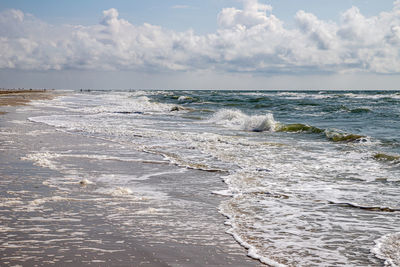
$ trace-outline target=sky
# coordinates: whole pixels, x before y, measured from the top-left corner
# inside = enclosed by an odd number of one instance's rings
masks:
[[[140,1],[114,0],[59,1],[49,0],[34,1],[27,0],[0,0],[0,87],[4,88],[111,89],[296,89],[400,89],[400,0],[340,0],[336,1],[326,0],[155,0]]]

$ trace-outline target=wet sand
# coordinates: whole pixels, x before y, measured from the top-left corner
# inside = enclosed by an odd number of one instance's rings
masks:
[[[30,106],[27,110],[18,111],[18,105],[25,105],[32,99],[48,99],[55,96],[46,92],[11,92],[0,95],[0,105],[7,106],[6,111],[0,118],[0,257],[0,266],[211,266],[261,266],[259,262],[247,257],[246,251],[235,242],[232,237],[223,231],[229,229],[224,224],[224,218],[217,210],[218,204],[225,198],[213,195],[201,184],[205,181],[215,181],[214,187],[224,187],[223,183],[214,178],[217,174],[182,169],[166,163],[160,164],[162,159],[151,156],[148,161],[135,161],[118,163],[121,169],[129,168],[125,171],[145,174],[149,172],[168,173],[156,175],[145,181],[137,181],[138,189],[142,186],[160,186],[168,196],[168,203],[143,201],[131,196],[102,195],[96,192],[97,185],[80,186],[78,177],[67,177],[64,171],[44,167],[23,158],[28,154],[55,147],[60,154],[73,153],[77,155],[104,149],[104,143],[82,136],[60,132],[50,127],[27,121]],[[103,161],[88,158],[68,163],[72,166],[92,166],[92,173],[108,170]],[[61,185],[54,182],[67,179],[74,181],[70,184]],[[202,180],[187,181],[188,176],[202,177]],[[132,151],[131,157],[137,157],[141,152]],[[180,208],[181,203],[187,203],[190,208]],[[163,212],[167,207],[171,212]],[[109,144],[113,149],[116,144]]]

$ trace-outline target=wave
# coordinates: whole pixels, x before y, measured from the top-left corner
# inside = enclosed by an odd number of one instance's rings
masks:
[[[352,142],[368,142],[368,137],[361,135],[349,133],[342,132],[334,130],[323,129],[305,124],[298,123],[294,124],[280,124],[278,123],[275,131],[280,132],[300,132],[320,134],[324,134],[327,139],[333,142],[341,142],[345,143]]]
[[[278,124],[277,128],[276,126],[276,131],[279,132],[303,132],[318,133],[322,133],[326,130],[304,124],[297,123],[295,124]]]
[[[315,92],[307,92],[299,91],[301,92],[287,91],[282,92],[253,92],[247,93],[243,92],[239,93],[242,95],[257,96],[278,96],[278,97],[292,100],[311,99],[322,100],[326,99],[339,98],[362,99],[381,100],[379,99],[388,100],[392,99],[396,100],[400,99],[400,94],[397,92],[372,92],[368,93],[364,92],[348,92],[350,93],[325,91]]]
[[[382,161],[393,162],[397,163],[400,162],[400,156],[396,155],[391,155],[383,153],[378,153],[372,156],[375,160]]]
[[[341,96],[343,96],[347,98],[358,99],[370,99],[374,100],[385,99],[391,100],[389,99],[400,99],[400,94],[396,93],[392,93],[390,94],[386,93],[382,94],[374,94],[356,93],[346,93]]]
[[[400,266],[400,232],[396,233],[393,233],[382,236],[382,237],[375,241],[375,247],[370,251],[377,257],[385,261],[385,266]]]
[[[400,208],[385,207],[375,206],[363,206],[355,203],[345,202],[342,203],[330,201],[327,203],[334,205],[336,205],[351,208],[366,210],[370,211],[385,212],[399,212],[400,210]]]
[[[219,209],[220,213],[227,217],[229,219],[224,223],[232,227],[226,232],[229,234],[243,247],[247,249],[247,254],[249,257],[259,261],[269,266],[278,267],[282,267],[286,266],[271,258],[265,256],[264,257],[262,252],[258,251],[258,249],[245,240],[239,233],[238,229],[239,227],[237,222],[231,211],[227,211],[231,209],[229,209],[226,204],[219,207],[221,208]]]
[[[354,115],[368,113],[372,112],[372,110],[370,108],[366,107],[349,107],[344,105],[340,105],[334,104],[336,105],[326,105],[322,107],[322,111],[325,112],[329,113],[344,112],[354,114]]]
[[[223,109],[213,115],[213,117],[209,120],[214,123],[239,130],[251,131],[255,132],[274,131],[276,126],[276,123],[274,119],[272,114],[269,113],[265,115],[257,115],[249,116],[238,110]]]
[[[329,130],[316,127],[305,124],[298,123],[294,124],[283,124],[277,123],[275,130],[276,132],[305,133],[324,134],[327,139],[333,142],[340,142],[344,143],[353,142],[367,142],[369,137],[365,136],[351,133],[346,133],[338,131]]]
[[[341,97],[336,94],[331,94],[323,92],[315,93],[317,92],[306,92],[308,93],[302,92],[282,92],[276,94],[277,96],[282,97],[288,99],[296,100],[307,99],[313,99],[318,100],[323,99],[327,99]]]
[[[197,99],[194,98],[189,96],[179,96],[177,100],[180,102],[195,102]]]
[[[139,95],[114,94],[110,95],[102,95],[92,96],[92,98],[95,97],[95,100],[92,99],[92,103],[85,107],[78,109],[74,109],[74,111],[78,111],[87,114],[110,113],[131,114],[142,114],[145,112],[149,112],[166,113],[170,112],[174,105],[170,104],[162,103],[155,102],[150,100],[147,96]]]
[[[348,112],[353,113],[357,113],[355,114],[360,113],[367,113],[372,111],[368,108],[356,108],[354,109],[350,109],[350,111]]]
[[[349,133],[345,133],[334,131],[326,130],[324,131],[326,136],[330,141],[337,142],[354,142],[359,141],[357,142],[365,141],[366,143],[368,137],[361,135]]]
[[[255,115],[251,116],[245,114],[239,110],[227,109],[222,109],[213,115],[210,121],[214,123],[238,130],[257,132],[262,132],[266,131],[275,132],[302,133],[324,134],[327,139],[333,142],[340,142],[344,143],[355,142],[368,142],[368,137],[362,135],[342,132],[338,130],[332,130],[324,129],[300,123],[288,124],[284,124],[276,121],[271,113],[264,115]]]
[[[189,161],[191,160],[185,159],[177,154],[168,152],[162,152],[154,150],[143,150],[149,153],[159,154],[162,155],[165,159],[178,166],[185,167],[189,169],[193,169],[208,172],[219,172],[223,173],[227,171],[220,169],[214,168],[204,163],[198,163]]]

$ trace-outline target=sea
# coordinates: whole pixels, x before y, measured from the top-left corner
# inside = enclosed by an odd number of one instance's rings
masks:
[[[78,90],[66,92],[52,100],[34,101],[31,106],[21,108],[21,112],[30,113],[28,123],[43,125],[68,136],[82,136],[96,143],[96,149],[91,149],[89,144],[84,150],[57,150],[58,143],[67,141],[52,141],[52,146],[31,149],[21,159],[64,174],[46,181],[47,185],[66,191],[74,190],[76,183],[93,188],[96,194],[131,195],[139,201],[145,199],[157,199],[163,203],[169,203],[169,190],[186,195],[179,208],[186,212],[182,219],[194,224],[207,222],[207,216],[199,208],[195,215],[189,201],[192,195],[195,200],[197,191],[205,192],[205,197],[222,199],[214,208],[224,220],[224,225],[216,226],[223,235],[244,247],[248,256],[270,266],[400,266],[400,91],[257,91],[201,90]],[[139,177],[122,170],[124,162],[153,162],[147,166],[146,174]],[[167,214],[168,207],[150,206],[135,214]],[[180,181],[162,180],[164,166],[176,166],[175,174],[170,173],[168,177],[180,176]],[[192,191],[182,192],[179,186],[183,183],[193,183]],[[160,180],[144,183],[152,174],[157,173]],[[129,213],[129,207],[124,207],[121,212]],[[143,156],[139,161],[135,154]],[[175,238],[182,232],[176,231]]]

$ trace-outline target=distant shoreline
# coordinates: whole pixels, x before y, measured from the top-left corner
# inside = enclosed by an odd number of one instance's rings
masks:
[[[53,99],[56,95],[54,90],[40,89],[0,89],[0,107],[5,106],[14,106],[27,105],[30,101],[35,100],[42,100]],[[6,112],[0,110],[0,115],[6,114]]]

